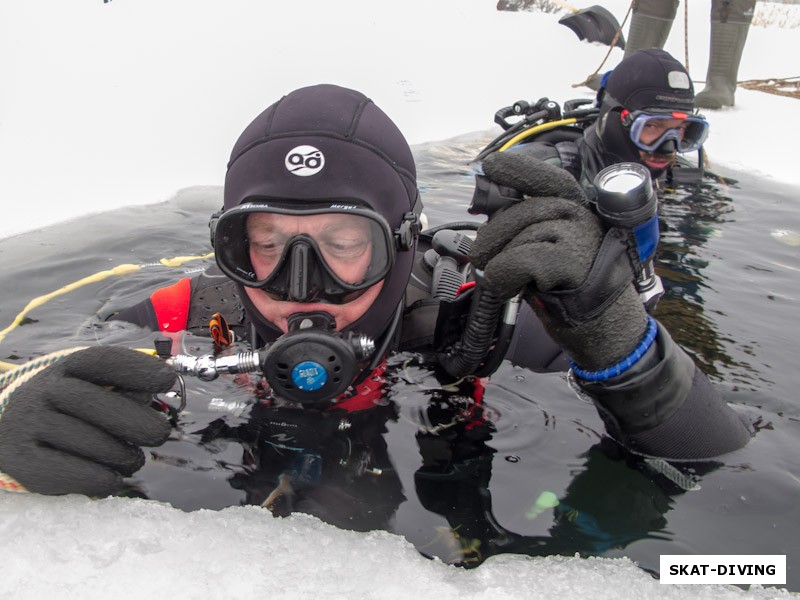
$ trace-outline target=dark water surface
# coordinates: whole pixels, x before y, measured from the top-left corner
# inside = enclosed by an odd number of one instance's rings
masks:
[[[272,495],[273,512],[307,511],[339,526],[362,530],[379,527],[404,535],[427,555],[458,564],[475,565],[494,553],[507,552],[629,556],[647,570],[657,571],[660,554],[787,554],[788,589],[800,592],[800,466],[800,421],[797,306],[800,295],[800,189],[742,173],[715,171],[724,178],[693,188],[665,191],[661,205],[662,244],[657,263],[668,292],[656,313],[725,395],[757,424],[758,434],[746,448],[714,461],[674,465],[636,460],[605,437],[596,410],[573,393],[561,374],[540,375],[505,363],[486,385],[481,407],[471,399],[481,392],[470,383],[444,388],[415,355],[398,355],[389,360],[384,393],[376,409],[348,416],[326,414],[318,419],[255,406],[248,381],[189,382],[189,401],[173,440],[148,452],[150,460],[131,482],[131,493],[165,501],[186,510],[263,502]],[[131,304],[153,290],[210,265],[209,260],[190,260],[175,268],[158,264],[159,259],[209,253],[207,217],[222,204],[220,187],[185,189],[167,203],[116,210],[0,241],[0,329],[10,323],[30,300],[121,264],[146,265],[133,272],[94,280],[42,303],[0,343],[0,360],[15,362],[58,349],[90,343],[152,347],[152,335],[128,328],[96,326],[91,316]],[[474,181],[466,165],[489,138],[472,135],[415,148],[429,224],[475,219],[466,213]],[[292,420],[312,433],[293,445],[262,443],[271,422]],[[184,349],[196,354],[211,351],[206,339],[183,339]],[[294,490],[277,490],[288,472]]]

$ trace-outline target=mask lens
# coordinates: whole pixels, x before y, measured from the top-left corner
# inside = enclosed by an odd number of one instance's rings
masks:
[[[686,119],[686,124],[682,141],[679,144],[679,148],[684,152],[695,150],[701,147],[707,139],[708,133],[708,122],[701,118],[697,117],[690,117]]]
[[[261,213],[250,215],[247,220],[247,237],[249,244],[249,257],[255,271],[257,280],[263,281],[270,278],[282,262],[288,246],[294,246],[298,241],[305,240],[332,273],[343,282],[350,285],[359,285],[368,278],[371,270],[385,268],[387,260],[382,234],[376,222],[362,216],[347,214],[335,214],[304,216],[278,215]]]
[[[388,224],[376,214],[361,209],[335,212],[278,210],[246,205],[222,215],[217,224],[215,247],[219,266],[228,276],[246,286],[262,288],[284,300],[346,302],[353,292],[363,290],[375,284],[387,275],[394,259],[394,249]],[[305,290],[298,298],[297,290]]]
[[[630,138],[638,148],[648,152],[655,151],[668,140],[674,140],[679,152],[689,152],[700,148],[707,138],[708,130],[708,122],[700,116],[685,116],[681,113],[658,114],[635,113],[630,128]]]

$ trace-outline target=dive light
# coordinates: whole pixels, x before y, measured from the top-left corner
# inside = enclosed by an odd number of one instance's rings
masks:
[[[651,310],[663,294],[664,290],[660,277],[655,274],[653,262],[659,239],[659,229],[657,209],[658,201],[648,169],[637,163],[628,162],[616,164],[605,168],[598,173],[594,180],[597,212],[606,225],[632,231],[635,237],[638,260],[636,286],[642,301],[647,309]]]

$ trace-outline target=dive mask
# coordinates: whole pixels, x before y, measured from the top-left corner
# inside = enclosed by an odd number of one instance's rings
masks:
[[[623,111],[621,115],[623,124],[629,132],[630,138],[637,147],[648,152],[658,152],[660,147],[669,141],[673,141],[678,152],[683,153],[698,150],[706,140],[708,135],[709,124],[702,115],[694,115],[681,112],[674,112],[656,113],[641,111],[630,113]],[[680,119],[681,124],[670,127],[668,121]],[[642,139],[642,135],[650,139],[656,133],[656,137],[649,143],[645,143]]]
[[[343,304],[354,300],[387,276],[395,260],[394,236],[386,220],[378,213],[348,201],[339,201],[297,209],[266,201],[244,203],[224,212],[212,227],[216,260],[221,270],[231,279],[247,287],[262,289],[274,299],[280,301]]]

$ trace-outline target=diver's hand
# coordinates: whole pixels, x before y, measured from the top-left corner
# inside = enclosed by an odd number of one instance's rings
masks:
[[[589,209],[582,188],[566,171],[528,156],[505,153],[493,153],[482,162],[485,175],[498,184],[519,190],[526,195],[524,200],[497,214],[479,230],[471,255],[473,265],[483,271],[488,289],[506,299],[520,291],[542,320],[550,335],[581,368],[593,371],[606,368],[630,354],[643,338],[647,324],[647,316],[633,284],[634,272],[628,257],[628,240],[624,233],[614,228],[605,233],[599,220]]]
[[[30,491],[45,494],[78,493],[100,498],[120,490],[123,477],[129,476],[144,465],[144,454],[139,446],[157,446],[166,441],[171,428],[165,415],[151,407],[152,393],[169,391],[177,375],[161,360],[134,350],[115,347],[92,347],[74,352],[45,369],[12,391],[5,409],[0,417],[0,470],[14,478]]]

